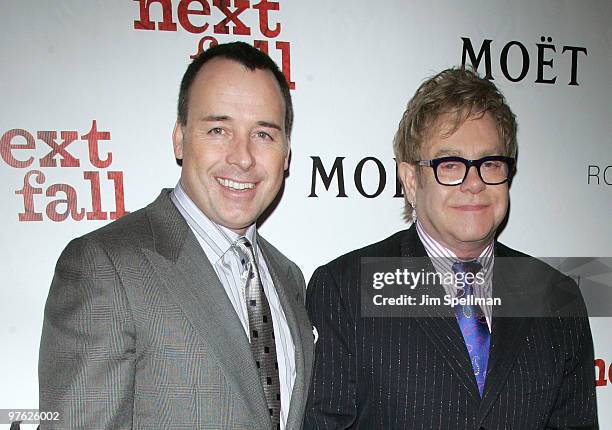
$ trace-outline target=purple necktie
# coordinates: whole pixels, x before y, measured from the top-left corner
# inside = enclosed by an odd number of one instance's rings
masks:
[[[458,297],[467,298],[468,304],[463,305],[459,304],[454,307],[455,314],[468,351],[479,391],[482,398],[484,388],[488,361],[490,341],[490,334],[486,319],[480,306],[468,303],[474,298],[473,283],[464,282],[463,294],[458,293]],[[480,263],[476,261],[470,261],[468,262],[455,262],[452,267],[453,272],[458,275],[463,274],[464,278],[467,273],[471,273],[475,277],[482,267]],[[474,278],[467,277],[472,281]]]

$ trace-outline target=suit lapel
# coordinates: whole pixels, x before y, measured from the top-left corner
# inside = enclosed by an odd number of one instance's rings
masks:
[[[286,428],[289,429],[300,428],[302,424],[303,412],[309,387],[310,375],[312,369],[313,355],[313,342],[312,327],[306,314],[303,302],[303,296],[300,292],[302,285],[294,276],[289,266],[283,263],[273,248],[259,236],[258,242],[269,270],[291,334],[295,349],[295,359],[296,377],[292,393]]]
[[[482,399],[480,398],[468,353],[461,333],[451,308],[447,309],[451,315],[447,315],[444,309],[430,310],[428,317],[415,319],[470,392],[473,398],[480,403],[478,418],[479,425],[484,420],[501,392],[515,361],[522,342],[530,326],[531,318],[521,317],[511,317],[517,313],[503,304],[510,303],[510,307],[521,306],[519,297],[524,288],[525,280],[519,279],[520,269],[513,260],[496,246],[493,280],[493,297],[500,297],[502,301],[502,309],[494,309],[492,323],[491,344],[486,382]],[[413,226],[404,237],[401,246],[401,255],[405,257],[421,257],[428,256]],[[442,285],[425,286],[424,291],[432,296],[440,296],[444,294]],[[425,270],[435,270],[429,260]]]
[[[253,417],[257,428],[270,428],[271,424],[267,411],[267,405],[250,348],[249,342],[243,327],[225,291],[199,243],[167,195],[163,193],[149,209],[157,252],[150,250],[144,250],[145,254],[155,269],[169,293],[203,341],[210,346],[232,389],[243,398]]]
[[[427,308],[420,308],[429,316],[414,318],[440,353],[471,395],[475,401],[481,401],[468,352],[460,330],[453,312],[449,306],[444,305]],[[416,257],[423,262],[425,272],[435,272],[433,265],[427,255],[426,251],[419,238],[414,225],[407,232],[401,243],[401,257]],[[435,297],[443,298],[445,292],[440,284],[422,286],[423,293]]]
[[[513,259],[498,250],[500,248],[496,245],[495,261],[493,272],[493,297],[501,297],[501,309],[493,309],[491,343],[488,367],[483,397],[479,412],[478,422],[482,422],[498,397],[504,386],[518,354],[521,344],[530,325],[530,319],[525,317],[512,317],[515,312],[510,307],[515,307],[522,287],[516,283],[520,275],[520,269],[514,263]]]

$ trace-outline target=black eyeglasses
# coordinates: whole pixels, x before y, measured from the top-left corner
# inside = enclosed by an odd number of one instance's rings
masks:
[[[477,160],[470,160],[454,156],[426,160],[417,161],[417,165],[433,167],[435,178],[439,184],[447,186],[454,186],[462,184],[466,177],[471,166],[475,166],[481,180],[488,185],[496,185],[504,183],[508,181],[512,175],[514,163],[514,159],[510,157],[500,156],[489,156],[481,158]]]

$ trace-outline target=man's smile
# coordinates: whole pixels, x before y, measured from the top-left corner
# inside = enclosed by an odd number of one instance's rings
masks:
[[[242,191],[252,189],[256,187],[256,183],[250,182],[241,182],[225,178],[216,177],[218,183],[224,187],[229,189],[233,191]]]

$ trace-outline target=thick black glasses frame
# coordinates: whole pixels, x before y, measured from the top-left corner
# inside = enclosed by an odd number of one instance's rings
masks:
[[[440,185],[447,186],[454,186],[461,185],[465,180],[471,167],[475,166],[482,182],[488,185],[498,185],[507,182],[512,176],[515,159],[510,157],[502,156],[488,156],[475,160],[470,160],[455,156],[449,156],[427,160],[420,160],[415,164],[423,166],[428,166],[433,168],[436,180]],[[465,165],[466,168],[464,177],[461,181],[455,184],[444,184],[439,179],[437,169],[442,162],[459,162]],[[505,162],[508,166],[508,175],[503,181],[491,183],[484,180],[481,173],[481,165],[489,161],[500,161]]]

